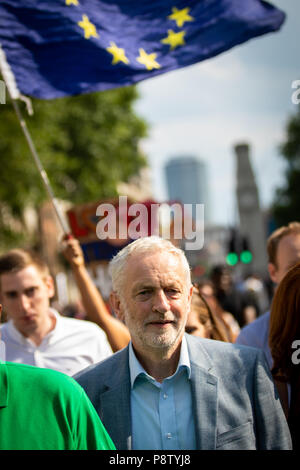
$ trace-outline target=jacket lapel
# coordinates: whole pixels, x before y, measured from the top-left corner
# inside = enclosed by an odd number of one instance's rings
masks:
[[[128,359],[128,347],[119,352],[119,360],[116,367],[112,369],[109,377],[107,377],[107,385],[105,391],[101,395],[100,399],[101,403],[101,414],[106,428],[117,449],[120,450],[127,450],[131,449],[131,421],[130,398],[130,379]]]
[[[217,416],[217,406],[218,402],[217,391],[217,385],[218,379],[211,374],[191,363],[192,369],[192,377],[191,381],[194,411],[197,449],[212,450],[216,448]]]
[[[201,450],[216,450],[217,422],[218,394],[218,378],[212,373],[213,369],[211,360],[202,346],[199,339],[195,342],[193,337],[192,341],[187,336],[191,366],[191,381],[194,413],[197,449]]]
[[[217,420],[218,396],[218,379],[213,373],[212,361],[201,344],[201,340],[186,335],[189,351],[191,367],[191,382],[194,413],[197,449],[216,450]],[[101,404],[103,421],[108,432],[118,450],[127,450],[131,449],[131,420],[130,397],[130,379],[128,359],[128,348],[122,351],[117,370],[112,370],[108,385],[106,389],[101,395]]]
[[[118,387],[110,390],[102,394],[101,398],[103,418],[103,421],[108,432],[115,445],[118,450],[131,450],[131,427],[130,404],[130,391],[124,382]]]

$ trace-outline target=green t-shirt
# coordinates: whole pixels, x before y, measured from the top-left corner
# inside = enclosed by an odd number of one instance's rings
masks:
[[[115,446],[106,431],[98,415],[84,391],[74,379],[54,370],[43,369],[27,365],[5,362],[0,362],[0,450],[115,450]]]

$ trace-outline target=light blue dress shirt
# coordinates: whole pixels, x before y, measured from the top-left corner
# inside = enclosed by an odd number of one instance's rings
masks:
[[[131,343],[129,347],[129,361],[131,385],[131,408],[132,430],[132,449],[137,450],[191,450],[196,449],[196,441],[192,402],[190,378],[191,372],[190,363],[186,339],[183,338],[178,366],[176,372],[170,377],[164,379],[162,383],[158,382],[146,372],[137,359]]]

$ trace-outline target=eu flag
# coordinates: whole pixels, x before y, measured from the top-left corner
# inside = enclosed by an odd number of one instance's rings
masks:
[[[19,90],[26,95],[47,99],[90,92],[128,85],[179,68],[210,58],[250,39],[279,29],[285,18],[284,13],[265,1],[257,0],[0,0],[0,44],[13,73]]]

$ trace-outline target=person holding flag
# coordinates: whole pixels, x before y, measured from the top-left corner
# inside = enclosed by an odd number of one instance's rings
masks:
[[[75,237],[66,236],[64,242],[64,246],[63,253],[65,257],[70,264],[75,281],[80,293],[86,316],[89,320],[94,322],[104,330],[113,352],[115,352],[127,346],[130,340],[130,335],[127,327],[119,320],[112,315],[108,310],[101,295],[92,279],[86,267],[83,252],[79,242]]]

